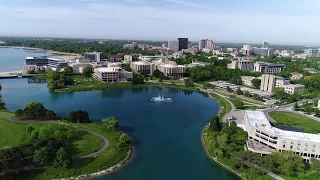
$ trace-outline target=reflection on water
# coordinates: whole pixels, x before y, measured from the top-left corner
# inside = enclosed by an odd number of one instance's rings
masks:
[[[28,84],[34,84],[32,83],[38,84],[42,84],[47,83],[47,80],[46,79],[34,78],[28,78]]]

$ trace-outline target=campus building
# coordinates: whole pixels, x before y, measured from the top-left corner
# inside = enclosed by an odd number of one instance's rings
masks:
[[[229,64],[227,66],[228,69],[235,69],[246,70],[252,72],[254,69],[254,62],[251,60],[236,60],[234,61],[233,61]]]
[[[261,62],[256,62],[254,65],[254,71],[257,72],[261,72],[267,74],[273,74],[281,72],[285,70],[285,65],[281,64],[276,64]]]
[[[284,90],[287,94],[292,94],[297,93],[301,91],[305,88],[305,86],[300,84],[291,84],[283,86]]]
[[[121,67],[120,67],[121,65],[117,63],[112,63],[108,64],[108,67],[104,67],[96,68],[94,70],[93,77],[99,81],[104,82],[114,82],[127,81],[127,79],[132,78],[133,78],[133,73],[125,70]]]
[[[282,130],[271,125],[266,116],[263,112],[259,111],[246,111],[244,117],[244,124],[243,129],[248,132],[248,137],[247,146],[250,151],[264,155],[279,151],[292,151],[302,157],[307,161],[313,158],[320,159],[320,135],[298,132],[288,131]]]
[[[101,60],[101,53],[99,52],[87,52],[89,53],[85,53],[84,56],[85,59],[88,59],[92,62],[100,62]]]
[[[242,83],[246,86],[252,86],[252,80],[255,79],[261,79],[261,77],[246,76],[241,76]]]
[[[24,66],[23,70],[23,74],[28,74],[28,71],[32,71],[37,72],[44,71],[46,72],[54,70],[55,71],[59,71],[64,68],[68,66],[68,64],[64,59],[48,57],[26,57],[25,65]]]

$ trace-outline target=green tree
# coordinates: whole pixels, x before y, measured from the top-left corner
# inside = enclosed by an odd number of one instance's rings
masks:
[[[289,95],[286,93],[285,94],[284,88],[275,88],[274,91],[274,97],[278,100],[283,100],[287,98],[288,98]]]
[[[236,94],[239,95],[243,94],[242,93],[241,89],[240,88],[239,86],[236,90]]]
[[[214,88],[214,85],[211,84],[206,82],[203,86],[204,89],[209,89]]]
[[[118,130],[119,126],[118,120],[114,117],[108,117],[110,118],[106,118],[102,120],[102,121],[107,128],[110,129]]]
[[[311,162],[310,166],[311,170],[318,171],[320,171],[320,161],[314,158],[311,158],[310,162]]]
[[[47,120],[54,120],[56,116],[55,112],[51,110],[47,110],[46,112],[46,116]]]
[[[220,120],[218,116],[213,116],[215,117],[212,117],[210,121],[210,125],[209,128],[213,131],[220,131],[221,127],[220,124]]]
[[[244,91],[244,96],[246,97],[250,97],[250,93],[248,91]]]
[[[30,103],[25,104],[24,109],[24,115],[23,117],[27,119],[41,119],[46,117],[46,111],[47,111],[43,105],[41,105],[43,104],[35,101],[31,101],[33,102],[28,102]]]
[[[133,86],[134,85],[144,84],[144,78],[141,74],[135,73],[133,73],[133,77],[131,82]]]
[[[56,154],[56,159],[55,157],[54,165],[57,167],[62,167],[64,168],[68,166],[70,162],[68,155],[65,149],[66,148],[60,147],[62,148],[59,148]]]
[[[153,76],[157,78],[161,78],[159,77],[164,76],[162,72],[157,69],[153,71],[155,72],[152,73],[152,77]]]
[[[255,93],[254,95],[253,93],[253,97],[256,101],[257,100],[259,99],[259,95]]]
[[[91,77],[93,72],[93,70],[91,66],[87,66],[89,67],[85,67],[83,70],[82,75],[87,77]]]
[[[64,70],[64,72],[65,74],[70,76],[71,75],[73,74],[73,68],[71,66],[67,66]]]
[[[48,149],[50,148],[46,146],[41,148],[40,149],[35,151],[33,161],[36,163],[38,163],[42,165],[45,165],[51,162],[52,160],[52,153],[50,149]]]
[[[256,89],[260,89],[261,81],[260,79],[253,79],[251,82],[253,87]]]
[[[23,116],[24,111],[21,109],[19,109],[15,111],[15,117],[20,118]]]
[[[243,109],[244,107],[244,102],[240,99],[236,99],[236,100],[234,104],[237,109]]]
[[[129,136],[125,134],[121,134],[121,137],[120,135],[119,140],[120,144],[127,144],[131,143],[131,140]]]
[[[294,111],[298,111],[299,110],[299,106],[297,101],[294,105],[293,109]]]
[[[226,89],[226,91],[230,92],[231,90],[229,86],[227,86]]]
[[[77,115],[75,111],[71,111],[70,113],[69,111],[68,120],[70,122],[76,123],[77,121]]]
[[[193,86],[193,81],[192,80],[188,78],[189,79],[184,79],[184,85],[187,87],[193,87],[194,85]]]
[[[313,103],[313,104],[316,108],[318,105],[318,100],[314,100]]]
[[[31,134],[35,129],[30,125],[28,125],[27,128],[27,134],[31,135]]]
[[[2,89],[2,85],[0,83],[0,93]]]
[[[304,112],[305,110],[306,114],[311,115],[313,111],[313,110],[310,106],[306,106],[308,107],[305,107]]]

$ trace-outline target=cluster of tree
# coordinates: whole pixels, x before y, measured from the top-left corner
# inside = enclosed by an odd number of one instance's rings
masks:
[[[133,85],[145,84],[144,83],[144,78],[141,74],[135,73],[133,73],[133,77],[131,83]]]
[[[6,105],[2,100],[1,94],[0,96],[0,111],[2,109],[6,109],[5,105]],[[1,83],[0,86],[0,93],[2,89]]]
[[[187,68],[186,76],[188,76],[195,82],[211,80],[221,80],[228,81],[235,84],[242,84],[241,76],[253,76],[257,77],[262,74],[260,73],[253,73],[248,71],[244,71],[237,69],[229,69],[228,70],[227,65],[229,61],[224,60],[220,61],[214,61],[214,65],[203,66]]]
[[[314,102],[312,104],[308,103],[308,101],[303,102],[302,106],[299,106],[298,102],[295,103],[293,107],[294,112],[295,111],[302,110],[307,114],[310,115],[314,113],[314,114],[316,117],[320,117],[320,110],[317,108],[318,104],[318,100],[314,100]]]
[[[256,89],[260,89],[261,81],[260,79],[253,79],[251,82],[253,87]]]
[[[205,83],[203,86],[204,89],[211,89],[215,88],[215,86],[209,83]]]
[[[219,116],[213,116],[210,121],[209,128],[211,131],[215,132],[219,132],[221,129],[220,119]]]
[[[31,126],[27,126],[26,133],[19,139],[22,141],[23,145],[9,149],[3,150],[0,151],[0,166],[1,172],[9,172],[22,168],[35,165],[45,166],[54,164],[53,165],[57,167],[67,167],[71,160],[71,156],[66,149],[68,143],[72,140],[82,135],[82,132],[68,126],[63,126],[55,124],[46,124],[37,130]]]
[[[145,55],[155,55],[159,52],[155,51],[146,51],[136,48],[133,50],[129,50],[123,49],[123,45],[128,42],[120,41],[114,42],[110,42],[103,44],[96,42],[90,43],[86,43],[65,39],[60,39],[57,41],[36,39],[17,39],[11,38],[5,40],[7,46],[16,46],[31,47],[40,48],[46,50],[52,50],[61,52],[76,53],[82,55],[87,52],[94,52],[92,51],[102,52],[101,56],[103,59],[107,59],[114,55],[118,53],[122,53],[126,54],[135,53]]]
[[[79,111],[73,111],[69,112],[68,119],[69,122],[76,123],[89,123],[91,122],[89,118],[89,115],[87,111],[77,110]]]
[[[47,74],[47,79],[48,85],[47,85],[49,89],[50,90],[52,91],[58,89],[74,84],[74,81],[72,76],[72,68],[71,70],[71,74],[70,71],[66,70],[63,72],[52,71]]]
[[[188,79],[184,79],[184,85],[187,87],[193,87],[194,85],[193,86],[193,81],[191,79],[187,78]]]
[[[20,119],[25,120],[53,120],[57,117],[56,116],[55,112],[51,110],[47,110],[43,105],[44,104],[34,101],[33,101],[24,105],[24,110],[20,109],[16,110],[15,112],[15,116]]]
[[[102,119],[103,124],[106,128],[114,130],[119,130],[119,124],[118,120],[114,117],[108,117],[110,118],[106,118]],[[119,142],[118,140],[117,146],[121,146],[126,144],[130,144],[131,142],[131,140],[129,136],[125,134],[121,134],[120,138],[119,136]]]
[[[91,66],[87,66],[89,67],[85,67],[83,70],[82,75],[86,77],[92,77],[93,70]]]

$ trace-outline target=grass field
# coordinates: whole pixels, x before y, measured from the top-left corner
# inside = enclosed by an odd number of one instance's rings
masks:
[[[320,122],[318,122],[314,120],[297,114],[286,112],[270,112],[269,114],[275,121],[276,119],[276,125],[285,125],[295,127],[301,129],[306,132],[309,133],[320,133]]]
[[[48,179],[53,179],[70,177],[74,177],[79,175],[88,174],[96,172],[107,169],[112,166],[116,165],[127,157],[131,149],[131,145],[127,145],[119,147],[117,145],[119,138],[122,133],[118,131],[110,130],[99,124],[95,123],[89,124],[71,124],[73,125],[93,131],[107,137],[110,142],[109,148],[95,157],[79,160],[73,161],[71,165],[67,168],[60,168],[50,167],[46,169],[44,168],[30,170],[22,172],[18,174],[18,179],[39,179],[43,180]]]

